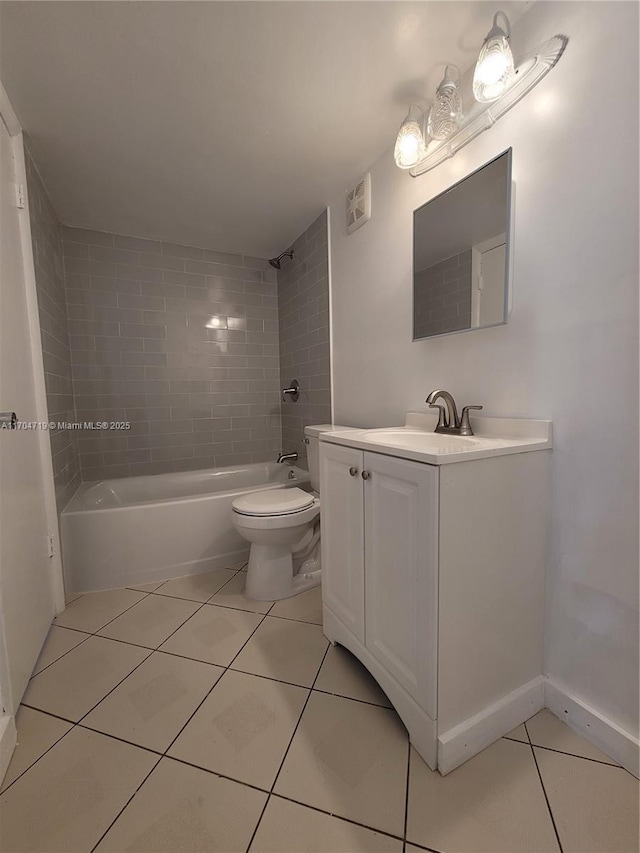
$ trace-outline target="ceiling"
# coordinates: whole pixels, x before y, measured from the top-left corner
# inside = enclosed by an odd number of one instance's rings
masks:
[[[61,220],[66,224],[261,256],[279,254],[323,210],[332,195],[348,188],[390,146],[411,99],[430,97],[448,60],[465,69],[473,63],[496,10],[503,7],[514,21],[532,4],[525,2],[282,2],[239,0],[232,2],[4,2],[0,3],[0,76],[29,140],[30,148]]]

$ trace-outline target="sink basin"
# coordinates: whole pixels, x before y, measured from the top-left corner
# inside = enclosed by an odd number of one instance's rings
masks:
[[[405,428],[390,428],[363,431],[360,437],[363,441],[421,451],[440,453],[448,453],[457,452],[479,445],[480,441],[472,437],[449,435]]]
[[[504,418],[473,417],[474,436],[457,436],[434,432],[438,416],[431,413],[407,413],[405,427],[338,430],[324,433],[319,437],[322,441],[436,465],[442,465],[502,455],[552,448],[552,422],[539,420]]]

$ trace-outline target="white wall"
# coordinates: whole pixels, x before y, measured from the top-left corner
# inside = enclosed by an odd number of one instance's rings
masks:
[[[623,729],[638,731],[638,9],[635,3],[540,3],[533,6],[515,26],[512,41],[516,57],[559,31],[569,36],[569,48],[549,76],[495,127],[435,171],[415,180],[395,167],[391,147],[372,167],[372,220],[348,238],[345,233],[343,195],[331,202],[332,327],[335,421],[346,425],[373,426],[401,424],[405,410],[425,409],[424,398],[436,386],[451,390],[460,404],[483,403],[487,415],[550,417],[554,424],[552,527],[547,583],[546,670]],[[509,325],[411,343],[412,210],[511,145],[513,149],[514,178],[517,184],[513,313]]]

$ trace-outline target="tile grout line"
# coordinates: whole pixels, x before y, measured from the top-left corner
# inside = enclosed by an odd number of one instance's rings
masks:
[[[160,755],[156,763],[140,785],[136,789],[131,796],[127,801],[124,806],[118,813],[105,832],[94,846],[91,852],[92,853],[101,842],[102,840],[115,824],[135,797],[135,796],[149,778],[153,772],[164,758],[171,759],[167,754],[175,742],[184,730],[186,726],[190,723],[194,716],[208,697],[219,683],[222,678],[229,667],[227,666],[219,677],[216,681],[212,686],[203,699],[198,704],[179,731],[171,741],[164,751]],[[161,645],[165,642],[185,624],[197,613],[205,606],[206,602],[203,602],[199,608],[192,614],[179,626],[175,630],[175,631],[162,641]],[[233,658],[231,662],[235,659],[249,641],[261,624],[264,619],[264,615],[263,617],[256,626],[241,648]],[[153,651],[158,651],[159,647],[158,648]],[[146,657],[145,660],[147,660],[149,656]],[[230,577],[229,581],[233,579]],[[105,696],[103,699],[107,697]],[[127,741],[123,741],[127,743]]]
[[[615,769],[626,770],[621,765],[596,759],[557,749],[530,742],[530,745],[535,748],[553,752],[557,754],[565,755],[582,760],[585,760]]]
[[[260,791],[264,790],[239,780],[234,779],[204,768],[199,767],[196,765],[189,765],[189,763],[167,755],[168,751],[175,742],[185,728],[189,723],[197,711],[208,697],[219,682],[226,671],[230,670],[233,663],[253,636],[263,622],[267,615],[275,605],[275,601],[265,614],[254,614],[262,617],[245,642],[232,659],[229,664],[225,667],[223,672],[194,711],[178,733],[171,742],[164,753],[159,753],[155,750],[131,742],[111,734],[94,729],[82,722],[94,709],[116,689],[146,661],[148,660],[150,656],[156,652],[162,654],[172,654],[169,652],[161,652],[159,646],[155,647],[137,646],[138,645],[121,640],[115,640],[114,638],[102,637],[96,632],[90,633],[75,647],[76,649],[92,636],[97,636],[102,639],[106,639],[135,647],[136,648],[142,648],[149,651],[149,654],[145,656],[143,660],[129,673],[122,679],[90,709],[76,722],[56,715],[46,711],[36,708],[32,709],[36,711],[62,720],[70,724],[72,727],[53,744],[21,774],[19,778],[25,773],[51,749],[64,737],[75,728],[78,727],[88,731],[94,732],[103,736],[106,736],[121,742],[149,752],[158,756],[158,760],[133,793],[125,805],[114,819],[98,841],[96,846],[100,843],[105,836],[131,802],[144,783],[146,782],[151,774],[157,767],[164,756],[169,760],[175,760],[184,764],[195,767],[197,769],[202,770],[220,778],[227,778],[232,781]],[[262,813],[259,819],[253,834],[254,836],[260,823],[268,802],[276,783],[292,742],[307,704],[310,698],[321,669],[329,649],[328,644],[319,665],[311,687],[300,715],[286,751],[275,779],[270,791],[267,792],[267,799]],[[161,645],[165,642],[195,615],[208,602],[193,602],[201,605],[166,638],[162,641]],[[140,603],[153,593],[149,592],[131,606],[103,625],[97,630],[100,631],[120,616]],[[264,676],[254,673],[245,673],[248,675],[263,678],[285,684],[290,684],[299,687],[302,685],[294,685],[290,682],[286,682]],[[380,831],[348,819],[335,816],[342,820],[362,826],[373,831]],[[369,703],[362,700],[353,699],[350,697],[343,697],[338,694],[329,694],[327,695],[335,695],[341,698],[350,699],[353,701],[359,701],[365,704],[369,704],[374,705],[374,703]],[[305,624],[310,624],[317,625],[317,623],[308,623],[304,620],[289,619],[286,617],[275,617],[287,619],[287,621],[302,622]],[[72,649],[62,655],[42,670],[43,671],[74,649]],[[324,811],[307,804],[301,803],[300,805],[322,812]],[[237,573],[225,583],[220,589],[224,588],[226,584],[231,582]],[[82,632],[78,629],[66,628],[66,630],[76,630],[81,633],[88,633]],[[398,838],[388,833],[382,833],[389,835],[389,837]],[[219,665],[206,662],[213,666],[219,667]],[[184,659],[192,659],[185,656]],[[326,691],[314,691],[323,693]],[[184,656],[175,655],[179,658]],[[139,592],[143,592],[140,590],[133,590]],[[284,799],[290,799],[286,797],[281,797]],[[219,591],[218,589],[212,597]],[[66,626],[56,626],[62,628]],[[243,672],[239,670],[231,670],[235,671]],[[14,784],[12,783],[6,790]],[[163,596],[167,598],[172,596]],[[186,599],[177,599],[181,601]],[[296,802],[294,799],[290,802]],[[273,796],[281,796],[275,794]],[[26,705],[26,707],[33,707]],[[329,814],[329,812],[323,812]],[[253,835],[250,843],[253,839]]]
[[[256,835],[281,772],[283,766],[285,762],[311,696],[313,692],[313,689],[329,650],[331,644],[327,640],[327,645],[319,665],[305,701],[278,769],[275,775],[263,808],[255,827],[246,849],[246,853],[249,853],[252,844]]]
[[[78,648],[94,635],[89,634],[72,648],[65,652],[46,666],[37,672],[32,673],[29,679],[29,683],[34,678],[41,674],[68,654]],[[50,627],[57,627],[61,630],[76,630],[74,629],[67,629],[60,626],[52,626]]]
[[[166,642],[190,620],[194,616],[205,606],[204,601],[194,612],[187,617],[180,625],[165,638],[161,642],[157,647],[140,647],[136,646],[136,648],[142,648],[149,651],[149,654],[107,693],[78,720],[78,723],[82,722],[94,709],[115,690],[146,661],[155,653],[160,652],[160,646]],[[125,645],[136,645],[120,640],[114,640]],[[211,689],[218,683],[218,679]],[[107,637],[101,639],[112,639]]]
[[[96,632],[90,632],[57,624],[54,619],[50,627],[55,627],[64,630],[69,630],[87,635],[82,641],[72,648],[65,652],[41,670],[36,673],[32,673],[29,679],[29,683],[34,678],[40,675],[53,665],[82,645],[89,639],[96,636],[102,639],[112,639],[105,637],[101,637],[97,632],[100,631],[116,619],[148,597],[149,593],[146,593],[142,598],[97,629]]]
[[[410,767],[411,751],[411,743],[409,737],[407,739],[407,767],[406,776],[405,799],[403,834],[402,843],[403,841],[402,853],[406,853],[407,839],[408,812],[409,804]]]
[[[73,630],[80,631],[84,633],[88,633],[92,636],[96,635],[98,631],[102,630],[125,613],[127,612],[147,598],[148,598],[151,593],[145,592],[138,590],[128,590],[140,593],[142,597],[119,613],[114,617],[103,624],[97,630],[92,632],[84,631],[81,629],[68,628],[68,630]],[[67,627],[54,621],[51,623],[57,627]]]
[[[160,762],[164,758],[171,760],[175,760],[167,754],[173,745],[180,736],[186,727],[191,721],[200,708],[206,700],[211,694],[217,685],[218,685],[225,673],[230,668],[227,666],[219,677],[207,693],[199,703],[178,732],[166,748],[160,755],[156,763],[150,772],[145,778],[141,784],[134,792],[125,805],[118,813],[106,831],[101,837],[96,844],[92,849],[91,853],[95,850],[97,846],[114,825],[124,812],[128,806],[133,800],[135,796],[142,787],[143,784],[147,781],[151,774],[158,766]],[[231,662],[239,655],[242,650],[252,637],[262,623],[264,619],[264,614],[258,624],[253,630],[250,635],[242,646],[240,650],[234,656]],[[204,606],[206,602],[203,602],[201,607],[196,610],[183,624],[183,625],[198,612]],[[217,774],[212,771],[206,771],[218,776],[221,774]],[[199,768],[195,765],[193,765],[195,768],[202,770],[206,768]],[[129,743],[128,741],[124,741],[125,743]],[[186,764],[189,762],[181,762]],[[233,781],[239,781],[237,780],[230,780]],[[165,638],[169,640],[169,637]],[[166,643],[166,640],[162,641]],[[145,658],[146,661],[149,658]],[[244,782],[239,784],[245,784]],[[180,629],[178,628],[176,631]],[[115,738],[119,740],[121,739]]]
[[[187,720],[174,737],[169,744],[163,754],[166,756],[168,752],[182,733],[186,727],[191,721],[197,712],[223,678],[225,674],[230,668],[232,663],[242,651],[258,629],[264,620],[265,616],[261,614],[255,614],[263,616],[234,656],[229,664],[225,666],[215,665],[223,669],[223,671],[212,687],[198,704]]]
[[[157,590],[149,592],[148,595],[200,604],[205,604],[243,612],[250,612],[265,616],[291,622],[314,625],[322,627],[322,623],[291,617],[282,616],[277,614],[271,614],[272,610],[278,602],[276,601],[272,602],[266,612],[262,613],[260,611],[250,610],[213,601],[216,595],[223,591],[224,587],[236,577],[230,579],[204,602],[200,600],[186,597],[162,593]]]
[[[57,744],[72,731],[76,724],[71,723],[71,726],[68,731],[55,740],[41,755],[26,768],[8,785],[0,793],[0,798],[21,778]],[[71,722],[62,718],[56,717],[56,718],[68,723]],[[29,708],[32,710],[40,710],[32,708],[29,706],[24,706]]]
[[[41,709],[23,702],[19,703],[23,706],[35,711],[46,714],[62,721],[70,724],[71,728],[60,737],[33,762],[9,785],[0,794],[1,796],[12,787],[14,783],[33,767],[58,743],[78,726],[80,725],[81,720],[96,707],[105,698],[113,691],[110,691],[106,694],[98,702],[77,721],[71,720]],[[99,636],[95,633],[91,633],[82,641],[78,645],[66,652],[42,670],[29,678],[29,682],[45,671],[60,660],[85,643],[90,637]],[[114,690],[145,661],[153,654],[153,650],[150,650],[150,654],[145,657],[142,661],[115,686],[112,690]],[[148,593],[124,611],[123,613],[133,608],[148,596]],[[100,630],[114,620],[112,619],[100,628],[97,630]],[[56,625],[56,627],[64,628],[65,626]],[[69,630],[74,630],[79,631],[79,629],[66,629]],[[115,618],[123,614],[118,614]],[[55,623],[51,623],[53,628]],[[110,639],[108,638],[100,638],[103,639]]]
[[[330,817],[343,822],[366,829],[377,834],[402,842],[402,837],[381,829],[360,822],[326,810],[283,794],[272,792],[270,796],[295,804]],[[432,850],[429,848],[421,848],[427,850],[431,853],[439,853],[439,851]]]
[[[158,759],[133,792],[121,810],[117,814],[97,841],[91,848],[90,853],[93,853],[105,837],[133,799],[158,766],[163,757],[159,755]]]
[[[47,714],[63,721],[71,724],[71,728],[63,735],[43,753],[10,784],[2,793],[3,794],[20,778],[29,770],[54,746],[64,737],[72,731],[76,727],[80,727],[100,734],[109,736],[124,743],[144,749],[148,749],[147,748],[119,738],[89,727],[89,726],[81,726],[83,720],[105,699],[115,690],[146,661],[150,658],[152,654],[159,651],[159,646],[154,648],[141,646],[124,641],[100,636],[96,631],[88,635],[82,642],[58,658],[34,676],[32,675],[29,681],[41,674],[44,671],[83,644],[92,637],[97,637],[101,639],[111,640],[113,642],[117,642],[137,648],[148,650],[149,654],[144,657],[142,661],[137,665],[122,679],[82,716],[76,721],[68,719],[29,705],[23,702],[24,706],[36,711]],[[132,590],[134,591],[143,593],[143,597],[112,619],[102,625],[98,630],[99,632],[108,625],[140,603],[151,595],[151,593],[145,593],[139,590]],[[175,633],[193,616],[204,606],[205,602],[203,602],[200,607],[183,622],[167,637],[159,644],[161,645]],[[56,627],[64,628],[65,626],[56,625]],[[65,629],[68,630],[75,630],[79,632],[79,629]],[[158,754],[153,750],[147,750],[153,753]],[[88,632],[80,632],[84,634]],[[230,577],[229,581],[233,579]],[[215,683],[212,688],[215,687]]]
[[[542,789],[557,841],[560,853],[563,853],[563,848],[552,810],[537,760],[534,747],[531,740],[526,722],[524,724],[526,733],[529,740],[529,744],[534,762]]]
[[[94,729],[82,722],[88,714],[119,686],[140,666],[155,652],[162,654],[173,654],[169,652],[162,652],[159,647],[150,647],[140,646],[121,640],[113,640],[113,638],[102,638],[139,648],[143,648],[151,652],[141,662],[95,705],[76,723],[75,722],[40,709],[34,708],[32,709],[38,712],[43,713],[61,720],[70,724],[72,728],[47,749],[43,755],[51,749],[57,743],[71,731],[75,728],[78,727],[88,731],[91,731],[103,736],[109,737],[120,742],[148,752],[158,757],[158,761],[154,765],[127,801],[125,805],[111,823],[97,842],[96,847],[97,847],[134,798],[136,794],[145,783],[153,772],[158,766],[162,758],[175,761],[208,773],[211,775],[226,779],[236,783],[267,794],[267,799],[249,844],[251,845],[261,821],[271,796],[274,796],[320,813],[336,818],[341,821],[369,830],[406,843],[406,839],[401,838],[401,837],[350,819],[339,815],[336,815],[307,803],[301,802],[281,794],[276,794],[273,790],[276,784],[283,766],[300,723],[306,707],[313,692],[317,692],[322,694],[335,696],[340,698],[358,702],[376,707],[385,707],[373,703],[334,693],[327,691],[321,691],[315,687],[321,669],[329,650],[329,644],[326,648],[313,681],[312,685],[308,690],[308,694],[292,735],[282,760],[280,766],[270,790],[268,791],[238,779],[224,775],[200,766],[194,765],[182,759],[167,755],[168,751],[201,706],[215,688],[222,678],[225,672],[231,669],[233,663],[253,636],[263,622],[269,612],[263,614],[254,614],[262,617],[250,635],[228,665],[223,668],[223,672],[204,698],[200,703],[163,753],[161,753],[148,747],[142,746],[114,735]],[[258,677],[292,686],[301,687],[301,685],[295,684],[255,673],[243,673],[254,677]],[[194,602],[202,605],[192,614],[165,639],[163,643],[178,630],[202,608],[206,602]],[[308,623],[303,620],[287,619],[287,621],[304,622],[304,624],[312,624],[317,625],[317,623]],[[91,636],[99,636],[96,631],[88,636],[78,646],[85,642]],[[207,662],[202,662],[216,667],[220,668],[220,665]],[[42,757],[41,755],[30,767],[25,770],[21,776]],[[179,657],[190,660],[194,659],[179,655],[173,655]],[[404,834],[406,837],[406,808],[405,811],[405,827]],[[409,768],[408,766],[407,781],[407,797],[408,795],[408,778]],[[421,849],[430,850],[430,848],[425,848],[420,845],[416,845]],[[111,620],[100,628],[100,630],[114,620]],[[144,598],[127,609],[127,610],[144,600]],[[241,670],[230,670],[236,672],[244,672]],[[270,610],[275,605],[275,601],[271,606]],[[230,578],[226,583],[228,583],[234,578]],[[146,597],[154,593],[148,593]],[[288,618],[286,617],[275,617],[278,618]],[[78,629],[67,629],[70,630],[80,630]],[[25,707],[33,707],[28,705]],[[95,850],[95,847],[91,849]]]

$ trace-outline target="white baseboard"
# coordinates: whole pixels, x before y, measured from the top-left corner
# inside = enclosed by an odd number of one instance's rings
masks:
[[[0,716],[0,782],[1,784],[10,762],[17,743],[17,734],[14,717],[8,714]]]
[[[633,735],[620,727],[574,694],[559,682],[547,677],[545,685],[545,706],[560,719],[635,776],[639,777],[640,757],[640,741]]]
[[[544,707],[545,685],[545,677],[539,676],[508,694],[493,704],[438,737],[438,769],[443,776],[447,774],[532,716]]]

